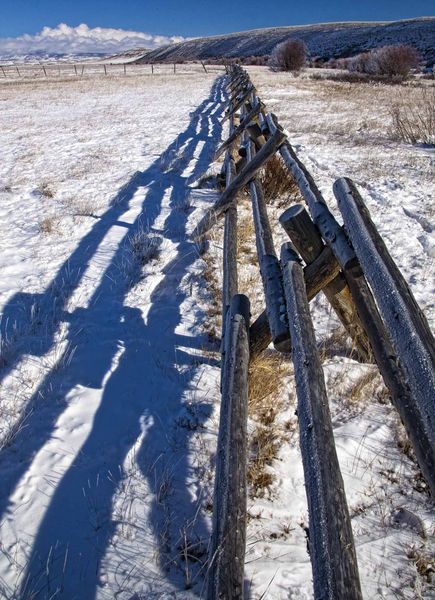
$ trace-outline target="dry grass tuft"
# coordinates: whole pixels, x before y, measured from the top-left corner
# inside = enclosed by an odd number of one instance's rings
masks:
[[[78,201],[73,204],[73,216],[96,217],[96,208],[94,204],[89,200],[83,200]]]
[[[38,223],[38,228],[40,233],[45,234],[50,234],[56,231],[59,221],[58,217],[52,216],[48,216],[41,219]]]
[[[129,249],[135,261],[142,265],[144,265],[158,256],[160,249],[162,239],[160,237],[151,235],[147,229],[139,228],[140,229],[129,237],[130,248]]]
[[[276,204],[278,208],[282,208],[287,207],[291,204],[302,200],[296,181],[280,157],[276,155],[269,159],[260,172],[260,181],[262,185],[265,200],[267,204]]]
[[[332,330],[330,335],[319,344],[319,350],[321,361],[324,362],[327,358],[331,358],[335,356],[343,356],[350,357],[352,353],[352,348],[351,341],[347,332],[341,324]]]
[[[261,422],[266,425],[270,424],[274,421],[276,414],[281,410],[281,402],[276,402],[280,389],[280,380],[279,375],[284,371],[284,364],[282,355],[277,352],[271,353],[263,353],[251,360],[249,370],[249,407],[250,415],[253,419]]]
[[[414,102],[410,103],[408,98],[402,95],[394,103],[389,110],[392,121],[392,134],[394,138],[409,143],[414,144],[421,143],[430,145],[435,144],[435,89],[431,89],[421,88],[418,93],[418,97],[414,97]]]
[[[249,416],[255,423],[255,429],[250,439],[251,451],[251,456],[248,466],[248,480],[253,496],[263,496],[274,480],[273,475],[268,469],[276,458],[285,434],[275,421],[282,408],[282,401],[280,397],[281,381],[280,375],[285,367],[281,354],[275,353],[264,353],[251,361],[249,371]]]
[[[202,276],[206,283],[206,286],[209,293],[209,301],[207,304],[207,318],[205,322],[206,333],[210,341],[214,342],[220,339],[220,333],[222,326],[222,297],[221,284],[218,277],[216,267],[216,261],[214,256],[210,252],[206,251],[202,257],[204,264],[204,268],[202,272]],[[219,236],[215,228],[209,235],[208,239],[208,243],[213,241]]]
[[[354,405],[363,402],[365,397],[372,397],[373,392],[373,388],[377,386],[379,382],[379,373],[376,367],[359,376],[355,381],[354,381],[349,390],[348,395],[348,399],[349,403]]]
[[[55,192],[53,188],[46,182],[41,182],[43,183],[39,184],[37,188],[36,188],[38,193],[42,196],[46,198],[52,198],[55,196]]]
[[[250,213],[243,213],[238,219],[238,225],[237,236],[238,234],[237,256],[239,261],[244,261],[245,258],[249,258],[249,262],[252,262],[252,257],[256,256],[255,233],[254,223]]]
[[[407,557],[414,563],[418,573],[422,578],[426,579],[427,583],[432,583],[433,577],[435,570],[435,559],[428,552],[421,548],[417,548],[414,543],[408,550]]]

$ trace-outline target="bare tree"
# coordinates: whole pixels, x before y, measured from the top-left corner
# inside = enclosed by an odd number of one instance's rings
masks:
[[[281,71],[290,71],[297,74],[306,64],[308,52],[306,46],[302,40],[296,39],[289,39],[279,44],[273,49],[269,63],[272,70]]]

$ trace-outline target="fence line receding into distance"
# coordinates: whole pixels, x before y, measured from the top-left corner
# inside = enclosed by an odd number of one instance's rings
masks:
[[[312,566],[315,599],[356,600],[362,598],[352,530],[342,478],[336,452],[324,378],[308,306],[308,302],[322,291],[344,326],[360,359],[376,363],[407,431],[418,462],[432,495],[435,496],[435,404],[431,398],[435,385],[435,342],[425,318],[400,272],[388,252],[354,184],[348,179],[339,179],[333,187],[345,223],[341,226],[330,211],[311,175],[296,154],[274,115],[266,111],[246,71],[236,65],[226,66],[227,76],[229,135],[217,151],[216,157],[226,154],[219,179],[221,195],[198,223],[192,235],[197,239],[203,238],[221,216],[225,217],[224,230],[222,310],[222,398],[218,440],[212,535],[207,574],[207,600],[243,599],[243,571],[246,531],[247,411],[248,367],[250,359],[264,350],[272,342],[277,350],[292,353],[295,374],[301,449],[309,516],[309,547]],[[258,260],[264,290],[265,308],[253,323],[249,322],[249,299],[238,294],[237,261],[237,197],[246,188],[251,199]],[[282,248],[278,260],[258,172],[277,152],[295,180],[308,209],[301,204],[292,205],[280,216],[280,222],[290,239]]]
[[[118,63],[85,61],[79,62],[55,61],[51,62],[29,63],[6,63],[0,64],[0,81],[5,80],[38,79],[47,79],[97,76],[97,75],[108,76],[151,75],[182,74],[190,74],[194,72],[209,73],[222,72],[222,67],[215,65],[206,65],[202,63],[149,63],[123,62]]]

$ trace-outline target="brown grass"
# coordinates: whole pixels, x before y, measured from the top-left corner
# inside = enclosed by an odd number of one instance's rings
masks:
[[[407,97],[401,96],[394,102],[389,111],[392,122],[392,134],[393,138],[412,144],[422,143],[427,144],[435,144],[435,89],[431,89],[421,88],[415,98],[413,103],[409,103]]]
[[[47,216],[39,221],[38,226],[39,232],[44,234],[48,234],[52,233],[56,231],[59,220],[54,216]]]
[[[220,333],[222,326],[222,293],[221,286],[217,274],[217,269],[215,260],[213,256],[210,252],[206,251],[203,255],[204,267],[202,276],[206,283],[207,289],[209,293],[209,301],[207,304],[207,319],[205,323],[206,333],[210,341],[214,342],[220,338]],[[218,239],[219,233],[216,228],[208,235],[208,242]]]
[[[238,228],[237,233],[238,237],[237,242],[237,255],[238,261],[246,262],[246,260],[252,263],[252,256],[256,257],[255,230],[252,215],[249,211],[248,213],[243,213],[238,219]]]
[[[272,474],[268,469],[276,458],[285,436],[284,431],[275,421],[282,408],[282,401],[280,394],[282,378],[280,376],[284,369],[284,364],[282,356],[276,352],[271,353],[264,353],[251,361],[249,371],[249,416],[255,423],[255,430],[250,439],[251,451],[251,456],[248,466],[248,481],[253,496],[263,496],[273,482],[274,478]]]
[[[53,188],[46,182],[42,182],[42,183],[38,185],[37,190],[38,193],[47,198],[52,198],[55,196],[55,192]]]
[[[429,554],[429,552],[421,548],[417,548],[414,544],[409,549],[407,553],[407,557],[414,563],[418,573],[422,578],[426,579],[427,583],[432,583],[433,577],[435,570],[435,561],[434,557]]]
[[[260,181],[262,185],[265,200],[267,204],[275,204],[279,208],[283,208],[287,207],[291,204],[302,201],[299,189],[293,176],[287,168],[283,161],[279,156],[275,155],[269,160],[260,172]]]

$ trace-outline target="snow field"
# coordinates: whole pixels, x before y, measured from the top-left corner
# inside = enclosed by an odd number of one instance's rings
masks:
[[[206,256],[187,237],[215,193],[209,189],[195,189],[195,182],[209,170],[214,149],[221,139],[222,94],[212,75],[193,75],[38,82],[0,86],[3,160],[0,169],[0,235],[5,244],[0,266],[0,300],[2,308],[3,388],[0,404],[2,439],[8,442],[0,454],[0,595],[6,598],[201,598],[212,505],[213,463],[219,412],[219,356],[206,334],[214,326],[219,335],[219,320],[211,320],[213,297],[202,276],[211,269],[218,289],[221,281],[221,227],[213,230]],[[365,598],[430,598],[433,592],[426,569],[433,551],[434,515],[401,427],[374,366],[352,361],[335,317],[320,296],[311,303],[322,354],[338,453],[347,493]],[[341,175],[354,176],[388,246],[433,324],[433,261],[425,249],[432,247],[433,154],[428,150],[399,144],[389,138],[384,89],[332,88],[329,82],[297,80],[252,67],[250,73],[267,108],[274,111],[332,207],[332,182]],[[312,599],[311,568],[306,548],[307,509],[297,431],[292,366],[286,361],[280,371],[283,386],[269,402],[279,406],[273,427],[279,438],[277,457],[266,469],[273,482],[260,493],[249,496],[245,586],[251,599]],[[241,292],[249,294],[254,319],[264,306],[254,253],[240,253]],[[272,204],[269,212],[278,248],[285,239],[277,220],[283,208]],[[255,248],[249,224],[250,205],[242,198],[240,220],[246,220],[245,246]],[[258,425],[251,413],[248,428],[253,436]],[[411,518],[403,510],[419,518],[426,537]]]
[[[189,78],[189,95],[185,97],[186,79],[154,78],[88,80],[3,86],[0,91],[3,102],[2,234],[7,253],[2,260],[2,338],[4,349],[2,400],[1,519],[0,594],[6,598],[69,598],[158,597],[201,585],[209,516],[201,510],[211,484],[207,469],[215,427],[208,431],[203,424],[218,397],[217,369],[200,326],[207,297],[199,278],[202,267],[196,246],[187,240],[186,226],[192,204],[200,208],[216,198],[213,192],[190,188],[205,172],[220,136],[221,90],[213,76],[195,75]]]

